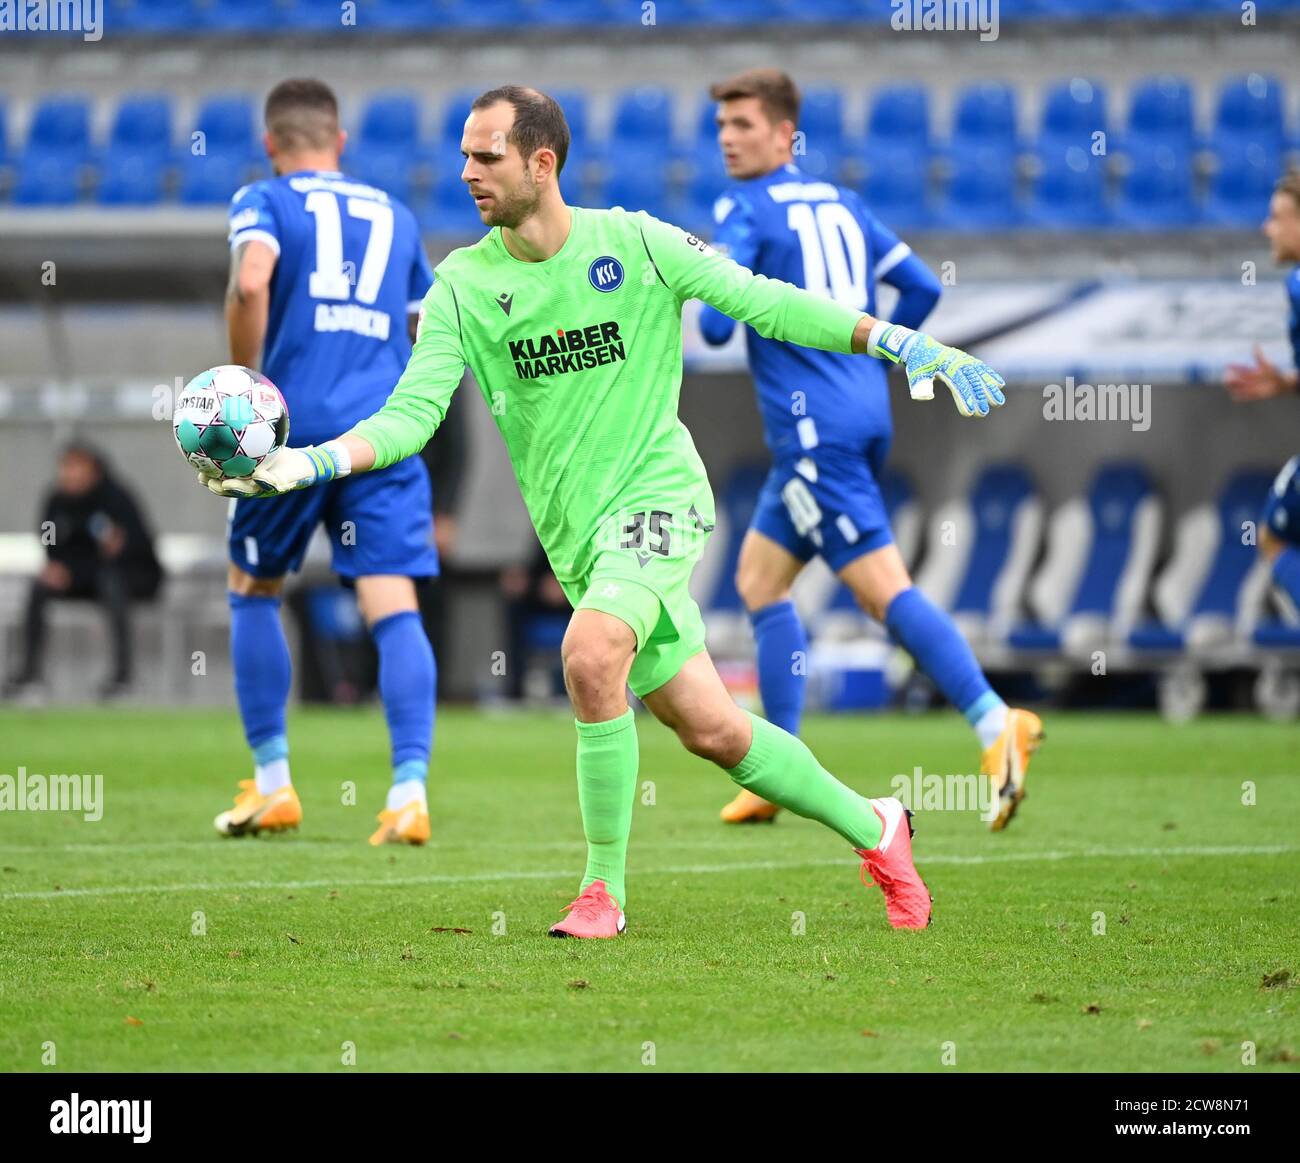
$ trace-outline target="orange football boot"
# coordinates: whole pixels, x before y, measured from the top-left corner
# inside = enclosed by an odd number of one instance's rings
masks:
[[[1025,783],[1030,760],[1045,737],[1042,722],[1039,716],[1027,710],[1013,708],[1008,711],[1006,727],[995,743],[984,752],[981,761],[981,774],[989,777],[992,789],[998,796],[997,813],[990,822],[990,829],[996,832],[1004,829],[1016,813],[1020,803],[1025,797]]]
[[[414,845],[422,845],[428,841],[431,834],[430,821],[426,803],[414,800],[399,809],[383,809],[378,816],[380,827],[369,837],[369,842],[373,847],[388,843],[408,843]]]
[[[723,822],[732,824],[751,823],[771,823],[782,808],[743,788],[735,798],[722,809],[720,817]]]
[[[217,831],[223,835],[234,837],[246,835],[256,835],[262,831],[276,832],[298,827],[302,818],[302,810],[297,794],[291,785],[286,785],[265,796],[257,791],[255,780],[239,780],[240,791],[235,798],[235,807],[219,814],[213,821]]]
[[[875,849],[853,849],[862,859],[860,874],[865,887],[873,883],[883,890],[889,923],[895,928],[925,928],[930,924],[932,916],[932,898],[913,861],[911,849],[912,813],[895,797],[869,800],[883,825],[882,838]]]
[[[549,935],[558,938],[570,937],[585,938],[613,938],[623,932],[626,926],[625,917],[618,903],[608,892],[604,881],[596,880],[586,887],[575,900],[564,908],[568,915],[549,929]]]

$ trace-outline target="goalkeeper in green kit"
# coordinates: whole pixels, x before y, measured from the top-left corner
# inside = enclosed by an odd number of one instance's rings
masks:
[[[468,364],[503,435],[527,509],[557,577],[575,608],[562,648],[565,679],[576,717],[578,792],[589,857],[578,897],[551,931],[555,936],[614,937],[625,929],[625,865],[638,773],[638,744],[628,685],[691,752],[722,766],[737,784],[839,833],[861,857],[863,870],[883,891],[890,925],[919,929],[930,922],[931,898],[912,861],[910,813],[894,798],[867,799],[833,778],[800,740],[736,706],[705,651],[704,626],[687,584],[714,522],[714,503],[702,462],[677,413],[682,371],[681,306],[689,298],[701,299],[766,336],[829,351],[867,353],[905,364],[914,398],[929,398],[936,378],[948,385],[965,414],[982,415],[1003,401],[1001,377],[963,352],[740,267],[699,240],[644,213],[568,207],[557,188],[570,137],[563,113],[551,97],[510,85],[479,96],[464,127],[464,179],[490,232],[476,244],[453,252],[437,267],[409,364],[384,407],[341,437],[316,447],[281,450],[244,480],[201,478],[213,491],[229,496],[271,495],[390,465],[419,451],[440,423]]]

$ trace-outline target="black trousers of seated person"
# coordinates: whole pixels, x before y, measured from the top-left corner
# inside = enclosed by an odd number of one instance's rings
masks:
[[[113,656],[112,682],[118,684],[130,683],[132,672],[132,646],[130,628],[130,605],[133,600],[148,600],[155,596],[160,586],[162,576],[154,569],[118,565],[112,562],[97,561],[70,565],[71,581],[67,590],[53,590],[35,579],[30,588],[26,613],[24,663],[18,682],[38,681],[42,675],[47,634],[47,606],[51,600],[95,600],[103,607],[109,623]]]

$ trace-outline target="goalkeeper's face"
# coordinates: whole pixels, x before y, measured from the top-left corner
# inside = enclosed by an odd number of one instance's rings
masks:
[[[515,112],[509,104],[499,103],[488,108],[473,112],[466,123],[462,146],[465,163],[462,174],[485,225],[515,229],[537,210],[542,189],[533,172],[532,158],[527,163],[516,144],[508,139]]]

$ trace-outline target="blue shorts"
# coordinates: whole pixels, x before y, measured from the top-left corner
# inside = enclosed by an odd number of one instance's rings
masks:
[[[1282,468],[1269,491],[1260,518],[1260,523],[1279,539],[1295,544],[1300,544],[1300,456],[1294,456]]]
[[[750,527],[778,543],[803,562],[819,555],[835,573],[855,559],[893,542],[886,506],[877,481],[891,442],[887,436],[871,439],[861,450],[824,446],[776,462],[769,473],[757,501]]]
[[[233,500],[227,529],[230,562],[257,578],[277,578],[299,569],[317,526],[323,522],[331,540],[333,572],[346,579],[383,574],[423,577],[438,575],[439,561],[433,538],[432,499],[427,469],[419,456],[412,456],[391,466],[277,497]]]

